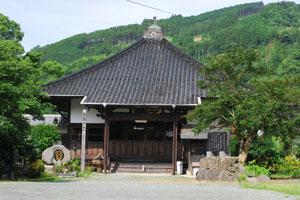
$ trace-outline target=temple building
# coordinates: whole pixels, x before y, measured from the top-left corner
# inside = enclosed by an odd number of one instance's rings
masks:
[[[199,72],[202,65],[198,62],[185,54],[165,39],[162,29],[154,22],[148,29],[140,40],[113,56],[97,64],[72,74],[66,76],[45,86],[45,90],[48,94],[52,103],[56,105],[57,109],[67,121],[67,131],[62,136],[62,143],[71,150],[75,157],[80,157],[81,151],[82,117],[83,110],[86,110],[86,159],[91,159],[99,154],[104,156],[105,170],[120,171],[167,172],[176,173],[176,161],[183,161],[185,168],[191,168],[191,163],[210,151],[217,154],[221,151],[227,151],[229,135],[225,133],[210,131],[195,136],[192,132],[193,123],[188,123],[185,116],[199,104],[206,99],[206,91],[197,86],[197,82],[203,78]]]

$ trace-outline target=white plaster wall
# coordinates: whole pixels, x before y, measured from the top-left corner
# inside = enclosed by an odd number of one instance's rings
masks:
[[[85,105],[81,105],[80,103],[82,99],[80,98],[74,98],[72,99],[71,100],[71,123],[82,123],[82,111],[85,107]],[[87,123],[104,123],[104,121],[101,117],[97,117],[96,114],[98,114],[97,110],[95,109],[87,109]]]

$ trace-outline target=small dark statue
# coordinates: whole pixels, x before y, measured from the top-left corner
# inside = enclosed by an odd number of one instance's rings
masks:
[[[99,154],[94,158],[93,159],[91,162],[91,165],[95,167],[96,168],[98,173],[102,173],[104,166],[103,168],[104,162],[104,157],[101,155]]]

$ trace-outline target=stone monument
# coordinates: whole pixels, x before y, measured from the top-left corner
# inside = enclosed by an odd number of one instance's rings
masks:
[[[54,165],[59,164],[70,161],[71,159],[71,155],[69,150],[62,145],[54,145],[50,147],[43,151],[42,155],[42,159],[45,164],[50,165]]]

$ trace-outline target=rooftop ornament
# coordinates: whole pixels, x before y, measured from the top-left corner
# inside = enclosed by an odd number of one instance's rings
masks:
[[[153,20],[153,24],[149,26],[147,31],[144,34],[144,38],[147,39],[151,39],[162,40],[164,36],[163,32],[161,27],[157,25],[156,21],[156,17],[154,17]]]

